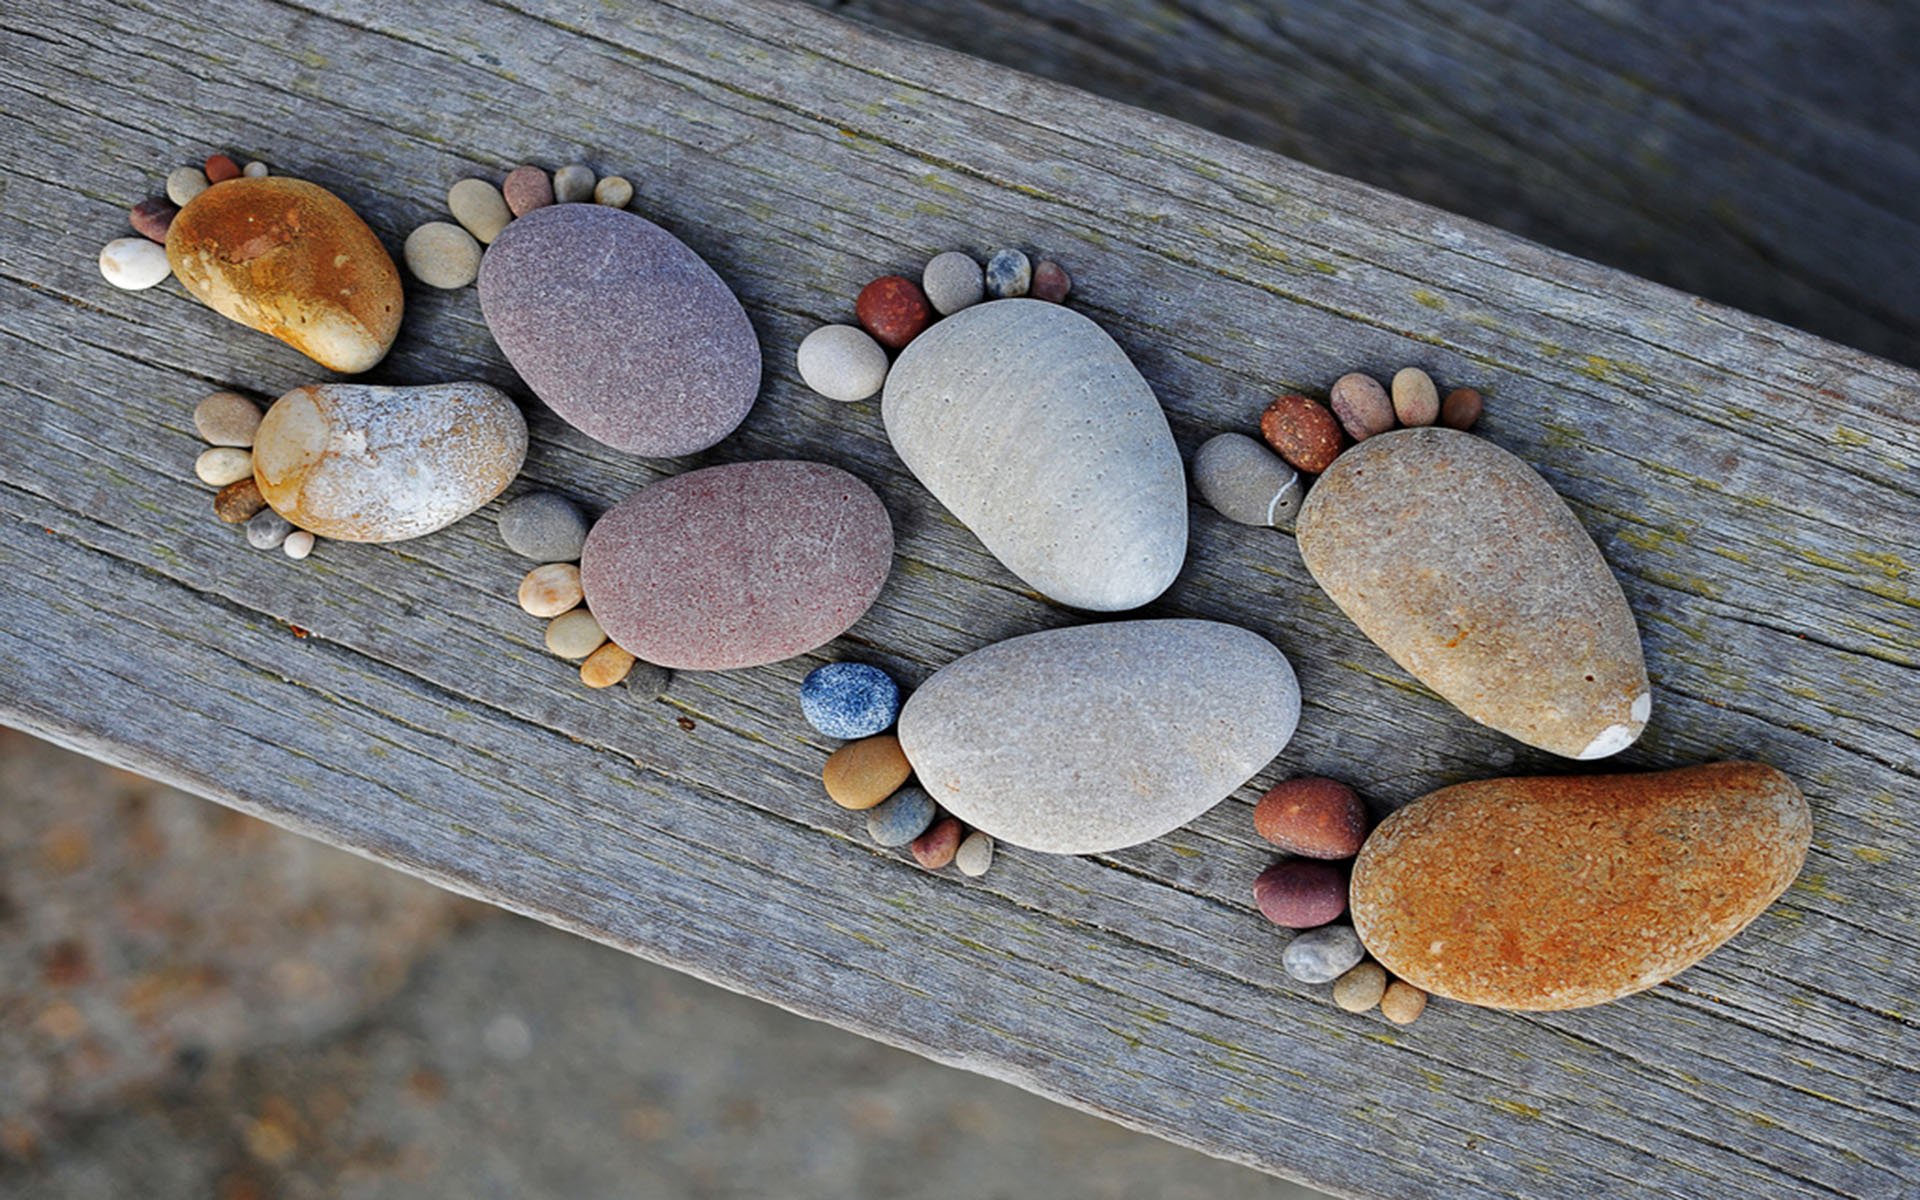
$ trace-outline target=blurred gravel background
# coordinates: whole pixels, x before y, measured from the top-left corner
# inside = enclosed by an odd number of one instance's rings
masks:
[[[590,1200],[601,1197],[1005,1197],[1302,1198],[1312,1193],[752,1001],[561,932],[455,897],[386,868],[0,728],[0,1196],[39,1200],[455,1197]]]

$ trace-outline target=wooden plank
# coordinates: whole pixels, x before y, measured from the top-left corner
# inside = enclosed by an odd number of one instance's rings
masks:
[[[1,206],[0,713],[6,720],[495,902],[815,1016],[1247,1163],[1349,1193],[1901,1195],[1916,1190],[1920,875],[1913,857],[1920,489],[1912,371],[1556,253],[1187,127],[942,51],[906,45],[802,7],[754,0],[683,6],[209,2],[165,11],[87,2],[0,16],[0,133],[12,161]],[[930,877],[866,841],[816,790],[825,746],[794,712],[797,680],[824,657],[870,658],[914,682],[960,653],[1009,634],[1079,620],[1028,595],[902,471],[870,405],[835,406],[797,383],[790,350],[814,323],[844,317],[861,282],[947,247],[1044,249],[1075,271],[1079,306],[1116,333],[1164,399],[1184,450],[1221,427],[1246,427],[1272,391],[1413,362],[1490,394],[1489,435],[1541,466],[1601,541],[1640,617],[1658,693],[1654,725],[1623,766],[1755,755],[1791,772],[1816,806],[1816,845],[1802,882],[1735,943],[1667,987],[1596,1011],[1521,1017],[1440,1004],[1408,1031],[1349,1018],[1278,971],[1279,936],[1249,911],[1246,885],[1265,861],[1245,807],[1272,780],[1305,770],[1349,776],[1387,804],[1489,772],[1547,767],[1410,684],[1318,593],[1285,535],[1230,528],[1197,505],[1188,570],[1151,612],[1232,619],[1271,637],[1294,658],[1308,703],[1299,736],[1241,796],[1172,836],[1117,855],[1071,861],[1008,852],[980,882]],[[94,275],[93,254],[166,167],[224,146],[338,188],[396,244],[460,175],[579,158],[636,179],[640,207],[683,235],[739,289],[768,349],[769,386],[743,430],[700,462],[796,454],[839,462],[876,485],[898,523],[899,567],[874,612],[824,654],[762,670],[678,677],[658,704],[583,691],[510,598],[520,567],[498,546],[489,514],[396,548],[326,546],[304,565],[247,551],[189,480],[192,402],[215,385],[273,394],[313,377],[302,359],[165,289],[115,294]],[[517,387],[480,325],[473,296],[418,294],[383,381],[478,377]],[[678,465],[634,460],[588,443],[535,406],[528,477],[605,505]]]
[[[1788,6],[1769,0],[1504,1],[1495,5],[1394,0],[1276,5],[1247,0],[817,0],[821,7],[1157,111],[1602,262],[1914,365],[1920,360],[1920,145],[1896,115],[1920,108],[1920,9],[1866,0]]]

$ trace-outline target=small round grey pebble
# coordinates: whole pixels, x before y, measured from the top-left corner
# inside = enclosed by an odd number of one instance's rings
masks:
[[[268,550],[279,548],[294,530],[290,522],[270,508],[263,508],[247,521],[246,535],[249,542],[255,549]]]
[[[268,166],[263,162],[257,160],[246,163],[242,170],[243,177],[262,178],[267,177],[270,173]]]
[[[295,529],[286,539],[281,548],[288,558],[298,560],[307,558],[313,550],[317,540],[310,531]]]
[[[522,557],[542,563],[574,562],[580,558],[589,526],[583,514],[570,499],[553,492],[534,492],[515,498],[503,507],[498,520],[499,533],[508,548]]]
[[[937,811],[936,803],[918,786],[906,785],[868,812],[867,821],[868,832],[873,841],[884,847],[906,846],[932,825]]]
[[[640,702],[651,702],[666,693],[672,674],[667,668],[636,659],[625,680],[626,689]]]
[[[593,201],[600,205],[617,208],[624,208],[633,200],[634,188],[627,179],[617,176],[611,176],[599,180],[593,190]]]
[[[403,256],[410,272],[422,282],[436,288],[448,290],[467,287],[477,279],[482,255],[481,245],[464,227],[448,222],[435,221],[421,225],[409,234],[403,246]]]
[[[1016,249],[1004,249],[995,252],[989,260],[985,272],[985,290],[993,298],[1013,298],[1026,296],[1031,285],[1032,275],[1031,261],[1025,253]]]
[[[1301,933],[1288,945],[1283,954],[1283,967],[1289,976],[1304,983],[1319,984],[1331,983],[1363,960],[1366,951],[1352,925],[1338,924],[1324,926]]]
[[[251,447],[263,415],[261,409],[250,398],[231,391],[222,391],[208,395],[197,404],[193,416],[195,427],[202,439],[212,446]]]
[[[1218,513],[1238,523],[1256,526],[1279,526],[1296,513],[1302,503],[1302,490],[1297,472],[1269,448],[1247,435],[1225,431],[1204,442],[1193,458],[1193,474],[1197,490]]]
[[[831,400],[850,403],[866,400],[881,391],[889,368],[886,352],[875,339],[861,329],[850,325],[828,325],[815,330],[802,341],[796,353],[797,367],[804,382],[815,392]]]
[[[955,864],[962,874],[971,877],[983,876],[989,869],[994,857],[994,841],[985,833],[977,830],[968,834],[961,843],[955,856]]]
[[[560,168],[554,173],[553,182],[554,195],[556,203],[574,203],[591,201],[594,196],[596,176],[592,169],[582,164],[570,164]]]
[[[981,301],[985,294],[985,283],[981,265],[967,253],[949,250],[940,254],[928,262],[923,272],[922,288],[933,307],[942,316],[950,315]]]
[[[169,200],[177,206],[183,207],[209,187],[209,182],[202,168],[192,166],[181,166],[171,171],[167,177],[165,190]]]
[[[469,177],[456,182],[450,189],[447,197],[449,210],[458,222],[482,244],[490,244],[513,218],[500,189],[489,181]]]

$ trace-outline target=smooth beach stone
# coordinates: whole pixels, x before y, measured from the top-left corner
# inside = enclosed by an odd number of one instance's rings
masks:
[[[146,290],[164,282],[173,271],[165,248],[143,237],[124,237],[109,241],[99,254],[98,265],[104,279],[118,289],[131,291]]]
[[[610,641],[600,646],[587,656],[580,667],[580,676],[584,686],[596,690],[614,686],[626,679],[637,661],[636,657]]]
[[[1333,998],[1337,1006],[1350,1013],[1364,1013],[1376,1006],[1387,991],[1389,979],[1384,969],[1373,961],[1363,961],[1343,974],[1333,984]]]
[[[1369,950],[1388,971],[1435,995],[1498,1009],[1565,1010],[1605,1002],[1657,985],[1695,963],[1741,931],[1792,883],[1804,861],[1813,831],[1807,802],[1788,777],[1761,763],[1727,762],[1642,774],[1494,779],[1445,787],[1401,808],[1373,833],[1355,863],[1351,891],[1354,922]]]
[[[461,225],[483,245],[491,244],[514,218],[499,188],[487,180],[468,178],[456,182],[449,190],[447,199],[449,211]]]
[[[212,447],[201,453],[195,461],[195,474],[201,481],[217,488],[253,476],[253,459],[250,450],[236,447]]]
[[[883,801],[906,782],[912,770],[896,736],[884,734],[847,743],[829,756],[823,769],[823,786],[833,802],[843,808],[859,811],[869,809]]]
[[[1297,512],[1304,494],[1298,473],[1267,447],[1249,436],[1225,431],[1204,442],[1193,458],[1194,485],[1211,507],[1230,520],[1246,525],[1273,527],[1283,524]]]
[[[254,442],[255,476],[270,505],[297,526],[323,537],[356,542],[391,542],[421,536],[449,525],[495,498],[517,475],[527,447],[526,425],[516,405],[500,390],[481,383],[463,382],[413,387],[387,387],[342,383],[311,385],[292,390],[275,402],[263,418]]]
[[[571,562],[556,562],[533,568],[522,580],[517,589],[517,600],[524,612],[539,618],[551,618],[576,608],[583,600],[579,569]]]
[[[172,170],[166,178],[165,189],[168,199],[177,206],[183,208],[209,188],[209,182],[203,170],[195,166],[181,166]]]
[[[349,374],[368,370],[385,356],[400,326],[404,303],[400,277],[391,257],[366,223],[338,197],[310,182],[285,177],[241,178],[208,190],[179,213],[170,228],[165,248],[174,273],[190,293],[225,317],[284,341],[326,368]]]
[[[1382,1015],[1389,1021],[1398,1025],[1408,1025],[1417,1020],[1425,1011],[1428,1001],[1428,993],[1401,980],[1395,980],[1386,989],[1379,1002]]]
[[[986,293],[994,299],[1018,298],[1026,296],[1031,285],[1032,275],[1031,262],[1025,253],[1016,249],[1004,249],[995,252],[990,258],[985,269],[984,280]]]
[[[927,263],[922,275],[922,288],[934,310],[942,316],[948,316],[981,301],[985,295],[984,273],[980,263],[967,254],[959,251],[948,251],[937,255]]]
[[[547,626],[544,641],[548,650],[557,656],[572,660],[585,659],[608,642],[608,638],[603,628],[592,612],[585,608],[574,608],[552,619]]]
[[[589,525],[581,510],[567,497],[551,492],[533,492],[515,498],[504,505],[499,514],[497,527],[505,545],[516,555],[542,563],[576,562],[580,558]]]
[[[592,198],[595,203],[619,209],[625,208],[632,200],[635,194],[633,186],[627,179],[617,176],[610,176],[599,180],[594,186]]]
[[[952,817],[938,819],[933,826],[910,843],[910,852],[920,866],[931,871],[938,871],[951,864],[956,856],[964,831],[960,822]]]
[[[966,835],[955,853],[954,864],[961,873],[969,877],[981,877],[991,868],[994,854],[994,840],[986,833],[976,830]]]
[[[268,165],[255,159],[245,164],[242,169],[242,175],[246,177],[255,178],[267,177],[270,173]]]
[[[1027,299],[978,304],[936,323],[903,351],[888,375],[881,407],[886,430],[897,453],[918,480],[1016,576],[1057,603],[1094,611],[1122,611],[1143,605],[1166,591],[1184,563],[1187,541],[1187,497],[1184,467],[1164,413],[1149,386],[1116,343],[1090,319],[1062,306]]]
[[[888,275],[874,280],[865,286],[857,297],[855,311],[861,326],[882,346],[895,351],[902,349],[932,323],[935,314],[919,285],[901,275]]]
[[[868,811],[867,828],[870,838],[880,846],[891,848],[909,845],[932,825],[938,810],[934,801],[920,788],[909,786],[900,789],[887,799]]]
[[[760,388],[761,350],[745,311],[720,277],[684,243],[653,223],[625,210],[582,204],[544,207],[516,220],[497,238],[482,261],[479,293],[482,312],[499,347],[528,386],[561,417],[601,443],[629,453],[670,457],[696,453],[720,441],[744,420]]]
[[[1069,854],[1103,853],[1144,842],[1181,826],[1217,804],[1269,763],[1290,740],[1299,716],[1299,691],[1288,659],[1264,637],[1241,627],[1210,621],[1177,619],[1124,621],[1041,631],[986,646],[939,670],[909,698],[900,715],[897,733],[920,784],[960,820],[1005,842],[1033,850]]]
[[[830,737],[861,738],[880,733],[894,725],[901,703],[898,685],[885,671],[867,664],[838,661],[812,670],[801,683],[800,700],[803,717],[816,729]]]
[[[1254,827],[1261,837],[1286,851],[1314,859],[1339,860],[1357,855],[1368,831],[1369,817],[1365,804],[1352,787],[1336,780],[1322,777],[1299,777],[1282,783],[1267,791],[1254,810]]]
[[[1341,867],[1331,863],[1296,857],[1274,864],[1261,872],[1254,882],[1253,893],[1257,906],[1265,917],[1276,925],[1296,929],[1310,929],[1325,925],[1341,916],[1347,909],[1347,874]]]
[[[251,547],[261,550],[272,550],[280,547],[293,532],[293,526],[283,517],[269,508],[263,508],[247,521],[246,534]]]
[[[1290,465],[1305,474],[1318,474],[1327,470],[1339,455],[1343,447],[1342,432],[1337,419],[1330,410],[1309,398],[1297,395],[1285,395],[1274,400],[1262,414],[1260,427],[1263,439]]]
[[[1432,425],[1439,418],[1440,402],[1435,384],[1426,372],[1416,367],[1406,367],[1397,372],[1392,380],[1392,402],[1394,414],[1400,425],[1410,428]]]
[[[228,524],[244,524],[267,505],[255,477],[248,477],[224,486],[214,497],[214,508],[217,518]]]
[[[1352,926],[1341,924],[1322,926],[1299,933],[1282,953],[1282,967],[1292,979],[1309,984],[1324,984],[1332,982],[1360,963],[1367,952]]]
[[[221,391],[207,395],[196,406],[193,417],[196,430],[202,439],[213,446],[252,447],[263,412],[251,398],[231,391]]]
[[[894,534],[885,507],[869,487],[841,469],[816,463],[776,460],[723,465],[689,472],[650,484],[605,514],[590,531],[580,561],[586,598],[614,640],[644,660],[676,669],[719,670],[772,663],[814,650],[849,629],[875,601],[891,569]],[[603,211],[595,206],[568,206],[554,211]]]
[[[578,203],[592,200],[597,179],[594,170],[582,164],[568,164],[554,172],[552,184],[555,203]]]
[[[210,185],[226,182],[242,177],[242,169],[229,155],[219,153],[208,156],[203,165],[203,171]]]
[[[671,678],[671,672],[666,668],[636,659],[626,679],[628,693],[644,703],[656,700],[666,692]]]
[[[1345,452],[1310,491],[1297,522],[1296,538],[1304,564],[1332,600],[1394,661],[1473,719],[1535,747],[1577,760],[1604,757],[1630,746],[1647,723],[1652,701],[1637,628],[1619,583],[1576,518],[1547,482],[1518,458],[1482,438],[1439,426],[1377,435]]]
[[[816,329],[801,342],[796,355],[797,366],[803,381],[815,392],[831,400],[850,403],[865,400],[878,393],[884,384],[888,370],[888,358],[882,346],[862,328],[835,324]]]
[[[156,197],[141,201],[132,207],[129,214],[129,223],[136,232],[150,241],[164,245],[168,229],[179,210],[178,206],[166,198]]]
[[[1329,406],[1350,438],[1357,442],[1374,435],[1392,430],[1396,424],[1394,406],[1386,390],[1378,381],[1363,373],[1355,372],[1342,376],[1329,391]]]
[[[1071,289],[1071,278],[1062,266],[1051,261],[1042,261],[1034,267],[1028,295],[1037,300],[1054,303],[1063,303]]]
[[[288,558],[298,560],[307,558],[314,548],[317,540],[310,531],[295,529],[288,535],[281,548]]]
[[[466,287],[477,279],[482,255],[481,245],[466,229],[453,223],[436,221],[421,225],[409,234],[403,246],[403,257],[410,271],[416,278],[432,287],[448,290]]]
[[[1471,429],[1480,418],[1483,408],[1483,399],[1479,391],[1469,388],[1460,388],[1449,392],[1441,406],[1440,423],[1448,427],[1462,431]]]
[[[553,205],[555,197],[551,177],[543,169],[530,165],[522,165],[509,172],[501,186],[503,197],[514,218],[522,217],[535,210]]]

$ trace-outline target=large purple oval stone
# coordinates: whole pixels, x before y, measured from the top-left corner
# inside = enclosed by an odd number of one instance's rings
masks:
[[[776,460],[718,466],[696,470],[649,485],[605,514],[588,534],[580,566],[587,604],[613,641],[645,661],[676,669],[718,670],[767,664],[814,650],[850,628],[874,602],[890,570],[893,547],[892,525],[882,502],[866,484],[839,468],[811,462]]]
[[[651,456],[681,456],[707,449],[736,428],[750,410],[759,389],[761,362],[758,340],[738,299],[704,260],[666,230],[632,213],[594,204],[559,204],[537,209],[513,221],[486,251],[478,281],[482,315],[507,359],[538,397],[577,429],[615,449]]]

